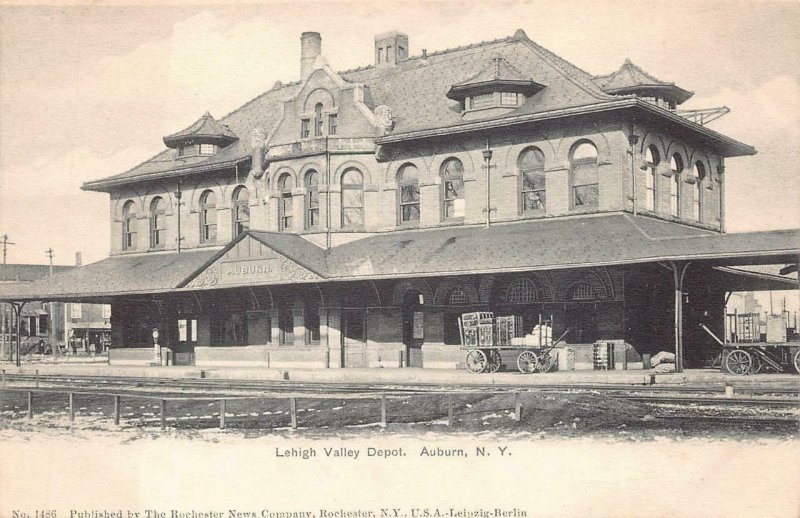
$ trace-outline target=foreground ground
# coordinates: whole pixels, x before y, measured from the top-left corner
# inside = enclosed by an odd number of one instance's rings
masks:
[[[696,403],[630,400],[616,395],[587,390],[553,392],[543,391],[521,392],[518,401],[511,392],[490,393],[475,391],[449,396],[445,394],[397,394],[388,396],[386,406],[387,426],[382,427],[380,395],[364,394],[318,395],[297,395],[297,431],[291,430],[289,398],[279,395],[267,397],[244,393],[228,395],[224,434],[252,437],[268,434],[300,434],[305,437],[356,436],[395,434],[413,435],[428,432],[467,433],[490,431],[502,434],[532,433],[538,436],[627,438],[646,441],[657,437],[707,437],[741,439],[770,438],[795,439],[800,429],[800,409],[793,407],[731,403],[721,398],[717,401]],[[107,395],[77,394],[74,400],[75,422],[68,419],[68,397],[66,393],[34,393],[32,418],[27,418],[27,396],[25,392],[0,391],[0,430],[30,432],[39,428],[66,431],[116,430],[125,441],[160,433],[160,398],[173,396],[201,398],[166,400],[166,431],[178,434],[219,427],[220,404],[203,393],[177,395],[157,391],[122,396],[119,427],[113,424],[113,398]],[[448,417],[451,397],[453,418],[451,426]],[[519,418],[515,413],[517,401],[522,409]]]

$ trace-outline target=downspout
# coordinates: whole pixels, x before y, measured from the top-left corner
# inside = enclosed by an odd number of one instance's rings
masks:
[[[717,169],[719,180],[720,191],[719,204],[720,233],[726,233],[725,222],[725,187],[724,178],[725,168],[724,164],[720,164]]]
[[[490,139],[487,135],[486,146],[482,153],[485,163],[484,167],[487,176],[486,183],[486,207],[484,211],[486,214],[486,228],[489,228],[491,224],[491,214],[492,210],[491,203],[491,160],[493,153],[490,147]]]
[[[326,174],[327,191],[326,210],[326,248],[328,251],[331,247],[331,242],[332,238],[331,233],[331,187],[332,189],[331,181],[330,158],[329,143],[327,135],[325,139]]]
[[[182,196],[181,183],[182,183],[181,179],[178,179],[177,190],[175,193],[176,201],[177,223],[176,251],[179,255],[181,252],[181,243],[182,239],[181,230],[181,211],[182,201],[181,203]]]
[[[633,118],[630,127],[628,138],[630,146],[631,159],[632,187],[632,193],[631,197],[632,203],[632,211],[633,217],[637,215],[636,185],[635,153],[635,147],[639,139],[638,135],[634,134],[635,126],[635,118]]]

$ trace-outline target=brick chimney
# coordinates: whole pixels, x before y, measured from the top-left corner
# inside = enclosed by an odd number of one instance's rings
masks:
[[[310,73],[316,59],[321,53],[321,35],[317,32],[303,32],[301,36],[301,80],[306,78]]]
[[[409,51],[409,40],[407,35],[396,31],[386,32],[375,36],[375,66],[393,66],[408,59]]]

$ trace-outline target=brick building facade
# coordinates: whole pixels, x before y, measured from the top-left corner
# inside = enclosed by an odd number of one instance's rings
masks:
[[[113,362],[149,362],[153,327],[161,330],[161,343],[175,350],[175,363],[331,367],[460,367],[464,357],[458,346],[458,314],[482,309],[522,316],[526,332],[542,316],[553,316],[557,333],[578,349],[599,339],[616,341],[633,364],[644,354],[673,349],[676,338],[673,274],[663,266],[692,258],[770,257],[773,261],[796,258],[796,233],[724,236],[724,158],[752,155],[756,150],[682,116],[676,109],[692,92],[653,77],[628,61],[612,74],[595,77],[539,46],[520,30],[511,37],[410,57],[408,36],[395,32],[375,36],[375,63],[354,70],[335,72],[323,57],[319,33],[302,33],[300,81],[275,86],[219,120],[207,113],[190,126],[163,138],[165,150],[129,171],[83,185],[110,195],[111,257],[80,273],[93,276],[94,290],[78,289],[80,275],[67,275],[47,289],[49,298],[109,302],[112,308]],[[710,262],[697,262],[688,274],[687,338],[694,343],[686,361],[702,363],[710,340],[694,332],[698,318],[721,330],[727,277]]]

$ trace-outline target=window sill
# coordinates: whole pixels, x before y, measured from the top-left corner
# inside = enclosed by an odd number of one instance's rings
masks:
[[[462,217],[458,217],[460,218],[450,218],[442,220],[441,220],[440,224],[443,226],[452,226],[463,225],[466,218]]]

